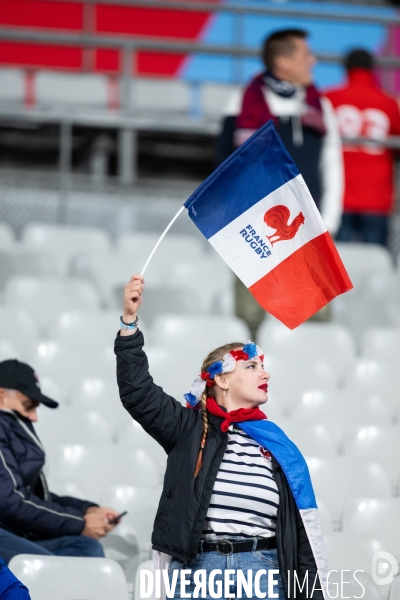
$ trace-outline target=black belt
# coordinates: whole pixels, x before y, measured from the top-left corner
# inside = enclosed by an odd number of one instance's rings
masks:
[[[228,537],[214,542],[206,541],[200,542],[198,552],[210,552],[217,551],[223,555],[229,555],[233,553],[244,552],[251,552],[253,549],[253,539],[240,541],[236,540],[230,540]],[[276,548],[276,537],[262,538],[258,538],[255,550],[271,549]]]

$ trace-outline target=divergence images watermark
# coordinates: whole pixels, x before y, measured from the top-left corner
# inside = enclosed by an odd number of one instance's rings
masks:
[[[179,586],[178,590],[180,598],[206,598],[207,594],[212,598],[218,599],[227,598],[279,598],[278,581],[279,569],[259,569],[253,574],[252,569],[248,571],[228,569],[223,570],[215,569],[210,572],[201,569],[193,572],[193,578],[191,569],[156,570],[141,569],[140,574],[140,598],[163,598],[162,588],[164,587],[166,598],[174,598],[179,579]],[[358,578],[358,573],[365,573],[362,569],[354,570],[332,570],[328,572],[328,598],[364,598],[365,589],[362,583]],[[312,578],[307,571],[301,576],[295,571],[287,571],[288,598],[300,597],[313,598],[315,592],[321,590],[318,572]],[[381,586],[391,583],[397,575],[398,571],[397,559],[388,552],[380,551],[374,554],[372,561],[372,578],[375,584]],[[236,582],[236,592],[230,591]],[[337,575],[333,578],[337,581],[332,582],[332,573]]]

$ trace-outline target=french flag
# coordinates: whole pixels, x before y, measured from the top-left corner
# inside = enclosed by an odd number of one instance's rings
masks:
[[[263,308],[291,329],[297,327],[339,294],[349,291],[353,286],[318,210],[301,175],[277,134],[273,122],[269,121],[240,147],[198,187],[185,204],[191,219],[221,256],[246,286]]]

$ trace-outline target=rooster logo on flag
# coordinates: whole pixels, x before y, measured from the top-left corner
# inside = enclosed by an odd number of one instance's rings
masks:
[[[290,240],[294,238],[300,226],[305,223],[305,218],[302,212],[301,212],[294,218],[292,223],[289,226],[290,211],[286,205],[276,205],[269,209],[264,216],[264,221],[268,227],[276,230],[271,236],[266,236],[272,246],[277,242],[286,240]]]

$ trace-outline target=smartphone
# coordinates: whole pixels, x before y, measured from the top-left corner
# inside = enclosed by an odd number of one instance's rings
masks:
[[[115,517],[111,520],[109,520],[109,524],[113,525],[118,523],[120,519],[126,515],[128,511],[125,511]]]

